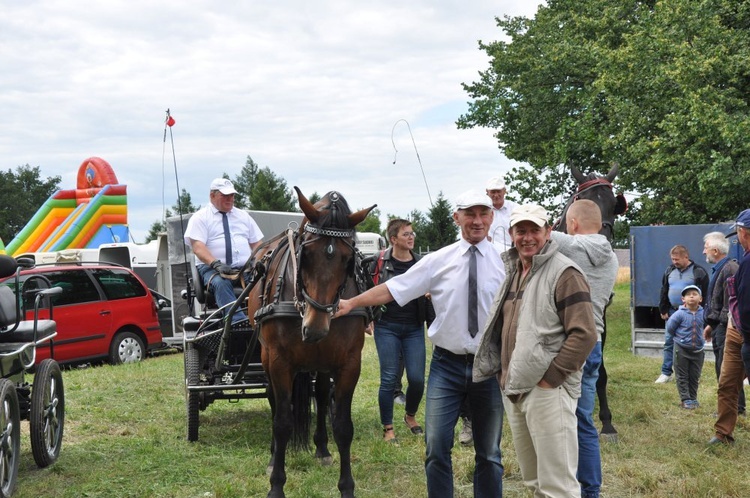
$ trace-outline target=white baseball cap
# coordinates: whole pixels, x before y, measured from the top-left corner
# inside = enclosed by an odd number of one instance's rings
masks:
[[[217,190],[224,195],[236,194],[237,193],[231,181],[227,179],[223,178],[215,178],[211,183],[210,190],[213,191]]]
[[[492,208],[491,200],[489,198],[485,193],[474,190],[469,190],[459,195],[456,200],[456,209],[466,209],[475,206],[480,206]]]

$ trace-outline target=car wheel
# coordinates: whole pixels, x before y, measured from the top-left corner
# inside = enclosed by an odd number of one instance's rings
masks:
[[[144,359],[144,355],[145,347],[140,337],[132,332],[125,331],[116,334],[110,347],[109,359],[111,364],[115,365],[125,363],[129,363],[138,362]]]
[[[197,386],[200,381],[200,364],[199,353],[192,345],[188,343],[185,349],[184,355],[185,371],[185,381],[186,385],[185,392],[185,397],[187,413],[187,440],[193,442],[198,440],[199,426],[200,393],[189,391],[188,386]]]
[[[0,497],[9,497],[15,489],[17,482],[20,452],[20,410],[15,383],[3,377],[0,381]]]
[[[30,415],[30,429],[31,443],[34,460],[41,469],[55,462],[59,455],[62,443],[65,411],[65,404],[63,382],[61,371],[57,362],[51,359],[46,359],[37,367],[33,382]]]

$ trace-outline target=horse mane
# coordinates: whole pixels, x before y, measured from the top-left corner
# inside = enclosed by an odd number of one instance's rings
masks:
[[[313,206],[319,211],[320,215],[315,225],[322,228],[348,228],[348,217],[352,212],[345,198],[337,191],[330,191]]]

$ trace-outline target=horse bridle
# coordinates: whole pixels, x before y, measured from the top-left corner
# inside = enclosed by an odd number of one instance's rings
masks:
[[[355,229],[324,228],[308,223],[304,227],[304,231],[316,236],[306,240],[302,240],[295,249],[294,267],[295,281],[294,304],[300,315],[304,315],[305,307],[307,303],[318,311],[334,314],[337,309],[348,278],[354,274],[354,267],[353,262],[356,251],[354,245]],[[301,266],[302,251],[305,246],[321,239],[323,237],[329,238],[329,242],[326,248],[326,258],[331,259],[335,255],[334,239],[341,239],[351,251],[352,256],[342,283],[338,287],[334,301],[329,304],[321,304],[308,294],[302,281]]]
[[[558,222],[553,227],[553,229],[560,225],[568,209],[572,203],[580,198],[583,193],[598,187],[607,187],[613,189],[612,183],[605,178],[601,177],[598,177],[578,185],[576,192],[567,200],[565,206]],[[612,222],[602,219],[602,226],[607,228],[614,234],[614,227]]]

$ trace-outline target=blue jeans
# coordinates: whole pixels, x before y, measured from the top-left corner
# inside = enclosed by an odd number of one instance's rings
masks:
[[[472,417],[472,426],[475,455],[475,466],[473,480],[474,498],[485,498],[502,496],[502,484],[503,470],[500,447],[503,419],[503,403],[498,383],[495,377],[477,384],[472,381],[473,362],[448,353],[438,347],[433,352],[427,386],[425,424],[426,452],[425,466],[428,496],[434,498],[452,498],[454,493],[451,453],[454,442],[454,432],[463,400],[468,396]]]
[[[380,321],[375,326],[374,335],[380,366],[380,385],[378,397],[381,423],[385,426],[393,424],[394,391],[396,387],[400,372],[400,360],[402,356],[405,370],[407,375],[408,385],[406,392],[406,413],[412,415],[416,414],[424,392],[426,355],[425,350],[424,326]]]
[[[668,334],[665,328],[665,340],[663,348],[663,363],[661,369],[662,374],[669,376],[673,374],[674,348],[674,341],[673,337]],[[670,309],[668,313],[669,317],[677,310]]]
[[[217,306],[221,308],[226,305],[234,302],[236,298],[232,281],[221,277],[216,270],[207,265],[198,265],[197,269],[203,280],[205,288],[208,289],[209,285],[214,296]],[[232,323],[242,320],[246,320],[247,316],[242,311],[237,311],[233,316]],[[217,277],[210,278],[215,275]]]
[[[602,353],[601,342],[597,342],[585,363],[583,370],[581,392],[576,411],[578,434],[578,443],[579,449],[577,478],[581,486],[581,497],[586,498],[593,498],[599,496],[602,479],[602,475],[599,436],[593,418],[596,393],[596,385],[599,375],[599,370],[602,360]]]

